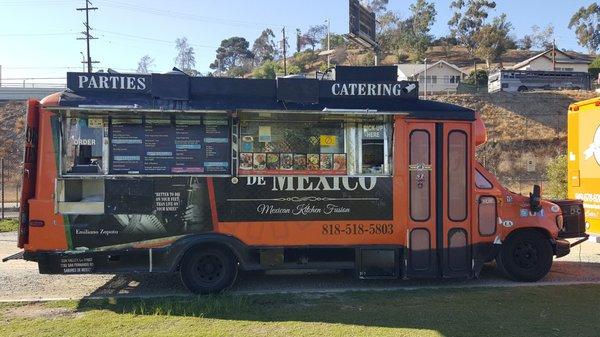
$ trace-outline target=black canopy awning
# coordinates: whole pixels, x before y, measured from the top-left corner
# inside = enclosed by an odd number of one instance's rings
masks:
[[[64,109],[93,110],[114,108],[120,110],[132,109],[154,111],[199,111],[203,110],[226,111],[247,110],[294,111],[322,113],[326,112],[371,114],[405,114],[408,118],[462,120],[475,120],[474,110],[446,103],[418,99],[418,83],[407,81],[386,82],[376,80],[354,81],[329,81],[300,78],[279,78],[275,80],[202,77],[191,77],[178,73],[142,75],[138,74],[68,73],[68,89],[62,93],[59,105],[53,109]]]

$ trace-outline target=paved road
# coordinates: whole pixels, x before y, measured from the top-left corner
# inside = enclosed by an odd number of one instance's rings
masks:
[[[89,298],[115,296],[156,296],[175,295],[188,296],[177,275],[141,274],[121,275],[38,275],[37,264],[20,260],[13,260],[5,263],[0,263],[0,301],[12,301]],[[231,291],[238,294],[307,292],[333,292],[357,290],[374,290],[409,289],[431,287],[478,287],[525,286],[533,284],[507,281],[498,274],[492,266],[486,266],[479,280],[370,280],[366,281],[354,279],[350,273],[330,272],[301,273],[288,271],[267,275],[263,273],[242,273]],[[534,284],[557,284],[600,283],[600,243],[587,242],[575,248],[569,256],[556,260],[549,275],[543,280]],[[19,251],[16,247],[16,233],[0,233],[0,257]]]

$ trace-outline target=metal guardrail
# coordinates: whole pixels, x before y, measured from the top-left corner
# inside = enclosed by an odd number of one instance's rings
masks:
[[[25,100],[31,98],[41,99],[53,93],[59,92],[64,90],[67,86],[45,87],[30,88],[16,87],[6,87],[2,86],[4,87],[0,87],[0,100]]]

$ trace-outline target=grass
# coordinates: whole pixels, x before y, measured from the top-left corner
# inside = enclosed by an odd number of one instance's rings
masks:
[[[6,219],[4,220],[0,220],[0,232],[6,232],[17,231],[18,229],[19,224],[18,220],[10,219]]]
[[[576,286],[560,286],[472,289],[447,289],[385,292],[361,292],[321,295],[317,294],[292,295],[210,296],[182,298],[88,300],[63,302],[7,304],[0,306],[0,336],[121,336],[125,335],[140,336],[353,336],[510,336],[592,336],[598,333],[597,315],[600,310],[600,285],[580,285]],[[37,315],[26,315],[31,310]]]

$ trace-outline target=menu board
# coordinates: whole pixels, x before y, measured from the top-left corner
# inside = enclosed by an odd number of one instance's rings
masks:
[[[110,132],[111,165],[110,172],[114,174],[180,174],[229,173],[231,153],[229,121],[223,117],[219,118],[202,116],[184,116],[175,118],[112,118]]]
[[[144,128],[142,118],[113,118],[111,122],[111,165],[110,169],[112,173],[142,173],[144,169],[143,155],[144,151]]]

